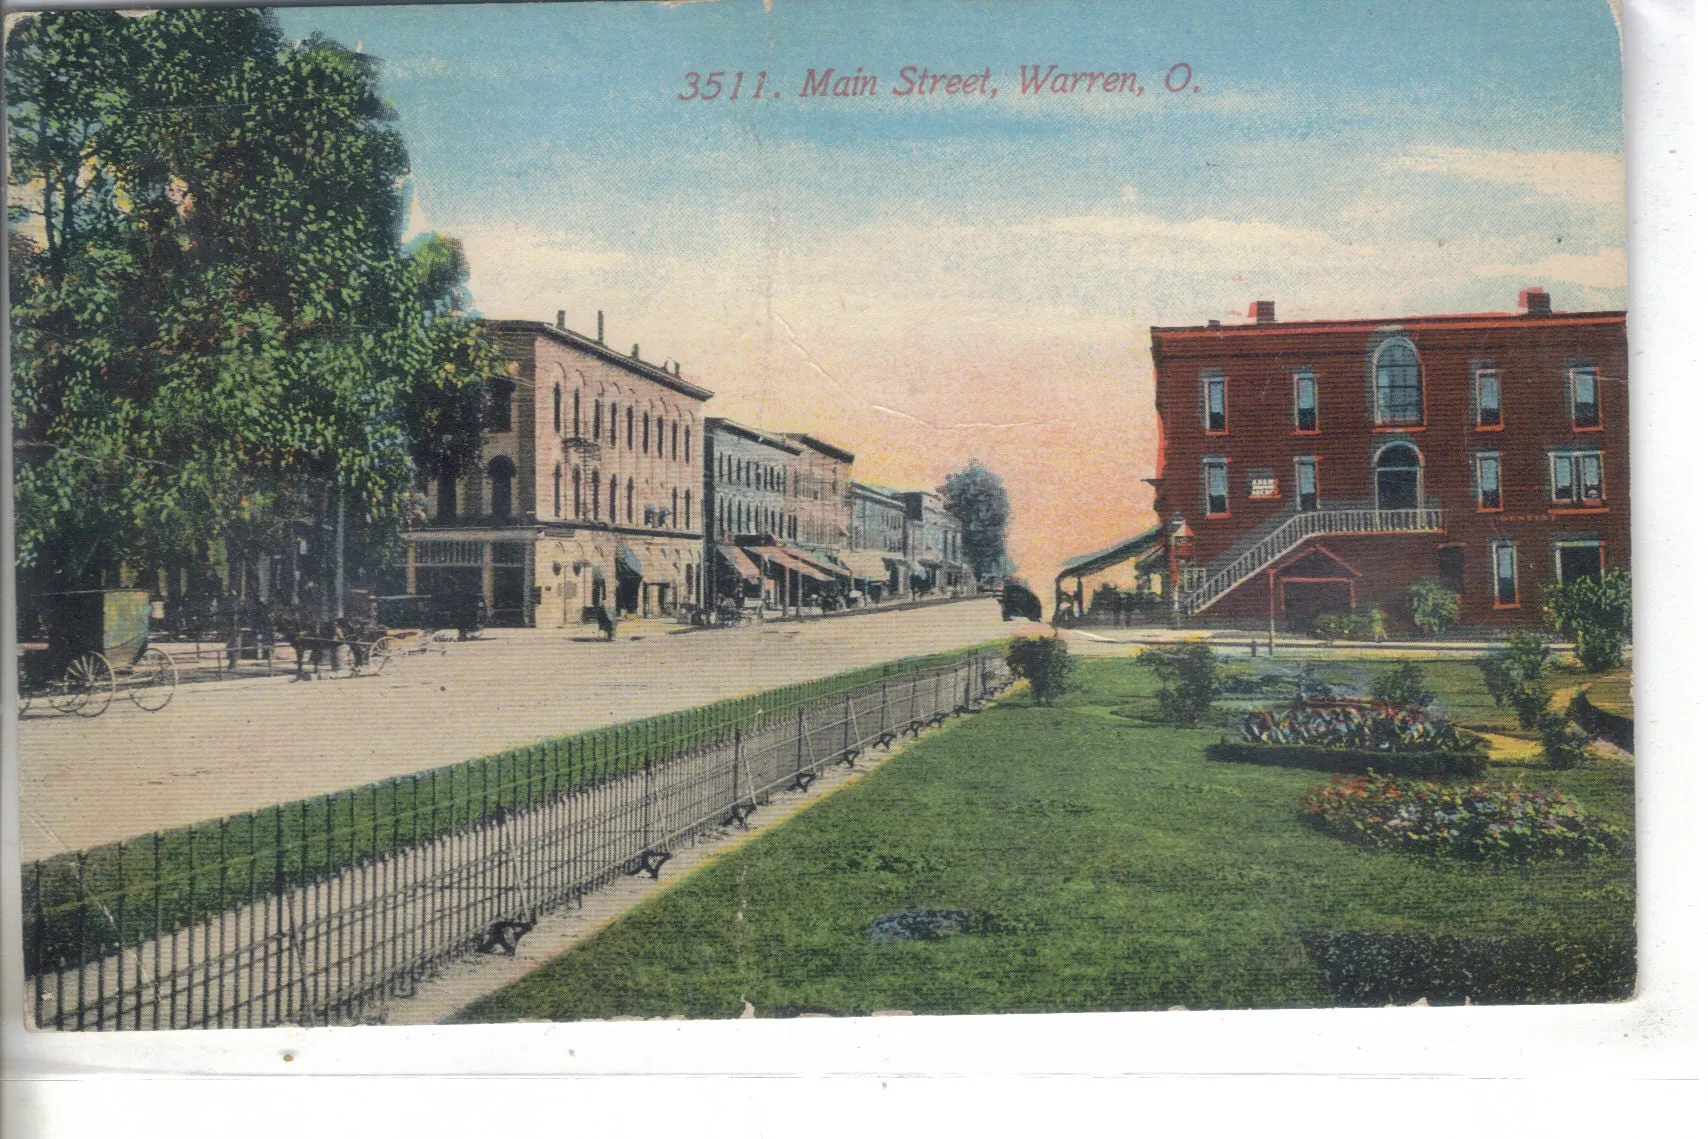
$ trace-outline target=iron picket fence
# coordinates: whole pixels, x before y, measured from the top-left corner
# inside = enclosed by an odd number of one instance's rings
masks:
[[[837,690],[821,686],[795,701],[754,700],[742,714],[682,715],[635,730],[606,730],[516,753],[508,768],[476,764],[430,773],[32,864],[24,869],[25,961],[29,1010],[38,1029],[111,1031],[351,1023],[418,985],[457,958],[484,950],[513,949],[516,932],[541,914],[573,903],[624,874],[657,873],[672,854],[721,826],[740,825],[780,789],[806,789],[829,766],[975,707],[1010,681],[1001,652],[984,649]]]

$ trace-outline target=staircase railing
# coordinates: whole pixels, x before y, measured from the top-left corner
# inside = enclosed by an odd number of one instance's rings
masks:
[[[1329,534],[1425,532],[1442,530],[1442,509],[1436,508],[1394,509],[1342,508],[1302,512],[1288,516],[1248,548],[1206,576],[1202,585],[1184,596],[1181,608],[1188,615],[1199,612],[1234,589],[1306,539]]]

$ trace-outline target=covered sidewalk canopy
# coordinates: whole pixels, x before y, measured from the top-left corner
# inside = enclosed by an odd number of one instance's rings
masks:
[[[619,567],[649,584],[674,584],[680,577],[680,569],[659,552],[647,546],[642,546],[637,550],[626,545],[619,548],[617,555]]]
[[[881,583],[889,581],[891,576],[890,559],[880,552],[865,550],[843,551],[839,554],[840,559],[853,573],[857,579]]]
[[[1077,586],[1074,596],[1079,609],[1083,612],[1083,580],[1128,561],[1137,561],[1141,567],[1157,562],[1166,556],[1167,548],[1166,526],[1160,523],[1141,534],[1101,550],[1069,559],[1055,579],[1057,603],[1066,595],[1063,588],[1064,581],[1069,578],[1077,579]]]
[[[717,550],[726,563],[742,578],[749,581],[761,581],[765,576],[763,566],[747,551],[736,546],[719,544]]]
[[[806,578],[822,582],[832,582],[839,576],[846,576],[846,571],[837,571],[821,564],[801,552],[786,547],[773,545],[744,547],[744,551],[750,556],[758,558],[795,572]]]

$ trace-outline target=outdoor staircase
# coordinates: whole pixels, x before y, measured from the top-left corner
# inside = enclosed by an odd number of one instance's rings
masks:
[[[1439,508],[1388,509],[1349,507],[1300,512],[1281,517],[1273,527],[1242,544],[1205,572],[1202,580],[1182,595],[1179,610],[1184,616],[1199,613],[1306,540],[1319,536],[1339,534],[1420,533],[1443,530],[1443,511]]]

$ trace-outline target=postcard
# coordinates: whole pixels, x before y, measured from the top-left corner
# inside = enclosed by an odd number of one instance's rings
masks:
[[[1633,692],[1633,502],[1620,13],[1604,4],[766,3],[473,5],[45,11],[7,17],[10,392],[20,976],[13,1006],[36,1034],[562,1023],[1609,1005],[1638,993],[1638,734]]]

